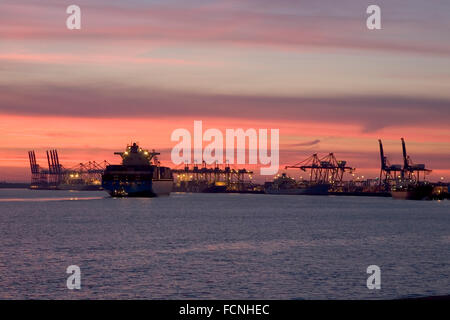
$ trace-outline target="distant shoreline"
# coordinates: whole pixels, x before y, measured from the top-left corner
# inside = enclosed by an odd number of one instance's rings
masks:
[[[19,189],[28,189],[30,185],[29,183],[25,183],[5,182],[0,182],[0,189],[10,188]]]

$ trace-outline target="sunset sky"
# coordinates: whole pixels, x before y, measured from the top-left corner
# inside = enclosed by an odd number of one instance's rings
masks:
[[[357,169],[360,174],[375,178],[379,171],[378,137],[383,139],[391,163],[401,163],[401,136],[406,139],[409,154],[415,163],[424,163],[433,170],[430,180],[450,177],[450,4],[447,0],[426,1],[412,0],[319,0],[163,0],[159,1],[125,0],[3,0],[0,4],[0,181],[29,181],[27,150],[34,149],[41,165],[45,165],[44,154],[46,149],[58,149],[62,163],[67,167],[90,160],[116,162],[120,160],[113,152],[120,151],[131,141],[139,141],[144,148],[161,150],[163,163],[170,165],[170,150],[177,143],[169,141],[172,131],[180,127],[193,131],[193,120],[202,120],[204,128],[275,128],[280,129],[280,161],[282,166],[298,162],[316,152],[324,155],[331,152]],[[369,31],[366,27],[366,9],[369,4],[378,4],[382,11],[382,30]],[[66,29],[66,7],[72,4],[80,5],[82,12],[82,30]]]

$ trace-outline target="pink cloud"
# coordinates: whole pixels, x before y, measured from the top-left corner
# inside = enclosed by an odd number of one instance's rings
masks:
[[[127,118],[151,116],[162,117],[210,117],[233,118],[237,115],[243,119],[285,119],[301,121],[315,121],[348,124],[356,124],[369,133],[388,127],[402,127],[416,125],[423,127],[446,126],[450,110],[450,100],[421,97],[410,97],[386,95],[356,95],[329,97],[313,96],[309,97],[297,96],[221,94],[185,92],[151,87],[139,88],[103,82],[101,85],[81,84],[77,86],[59,85],[2,85],[0,96],[0,111],[4,113],[42,116],[49,115],[108,118]]]
[[[60,64],[74,64],[81,63],[104,64],[124,63],[141,64],[149,64],[182,65],[210,65],[214,64],[209,62],[191,61],[182,59],[162,58],[127,56],[123,55],[121,56],[93,54],[84,55],[64,54],[54,54],[12,53],[10,54],[0,54],[0,60],[12,61],[13,62],[37,63]]]
[[[427,54],[450,55],[450,44],[445,41],[432,41],[430,35],[436,34],[432,30],[424,31],[423,27],[413,22],[406,26],[403,21],[389,21],[390,27],[378,34],[370,33],[366,30],[364,20],[361,15],[344,17],[307,15],[301,14],[251,10],[240,8],[234,2],[227,6],[213,5],[199,6],[194,8],[181,5],[104,6],[91,2],[83,4],[83,30],[73,32],[66,29],[64,23],[66,15],[61,5],[51,3],[46,5],[31,5],[27,8],[23,5],[11,4],[4,5],[2,19],[5,26],[0,29],[0,38],[14,40],[26,39],[102,41],[138,41],[142,43],[202,43],[241,46],[246,45],[296,49],[306,46],[316,47],[320,49],[329,48],[390,51],[395,52],[413,52]]]

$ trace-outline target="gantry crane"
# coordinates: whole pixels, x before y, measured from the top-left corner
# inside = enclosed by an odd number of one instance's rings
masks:
[[[32,176],[31,183],[31,188],[57,189],[64,185],[69,185],[66,187],[70,188],[70,185],[75,185],[79,186],[81,184],[88,186],[92,184],[99,184],[101,180],[101,176],[109,162],[106,161],[100,162],[90,161],[85,163],[81,163],[73,168],[66,168],[60,163],[58,153],[56,149],[46,151],[48,169],[45,169],[38,164],[36,160],[36,156],[34,151],[29,151],[28,154]]]
[[[404,163],[401,177],[403,178],[401,179],[407,179],[411,182],[420,182],[420,174],[422,171],[423,175],[423,179],[425,180],[425,176],[432,172],[433,171],[426,168],[425,169],[425,164],[414,164],[409,155],[407,154],[406,149],[406,144],[404,138],[401,138],[402,143],[402,147],[403,157]]]
[[[379,139],[380,154],[381,162],[380,180],[380,184],[385,184],[383,185],[388,186],[391,182],[393,180],[397,179],[398,175],[402,173],[402,165],[398,164],[395,164],[391,165],[388,160],[384,153],[383,145],[381,139]]]
[[[407,154],[406,147],[405,139],[401,138],[402,145],[403,165],[399,164],[390,165],[387,158],[384,154],[383,146],[381,140],[379,140],[380,150],[381,164],[380,179],[380,183],[387,187],[402,181],[407,182],[408,184],[420,182],[420,173],[423,172],[423,179],[425,179],[425,175],[429,174],[432,171],[425,167],[425,164],[414,164],[411,159],[411,157]]]
[[[290,166],[286,166],[285,169],[299,169],[305,172],[309,170],[309,182],[316,184],[329,184],[333,185],[342,183],[344,172],[353,173],[355,169],[348,166],[346,161],[337,160],[333,152],[328,154],[328,155],[320,159],[316,153],[306,159],[296,164]]]

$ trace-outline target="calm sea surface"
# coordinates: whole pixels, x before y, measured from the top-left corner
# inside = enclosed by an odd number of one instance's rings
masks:
[[[0,189],[0,298],[75,299],[289,299],[362,299],[396,298],[450,294],[450,201],[414,202],[385,198],[224,194],[173,194],[169,197],[146,199],[112,199],[102,192],[43,191]],[[66,286],[66,267],[77,264],[81,269],[81,290],[69,291]],[[378,265],[381,269],[381,290],[367,290],[368,265]]]

